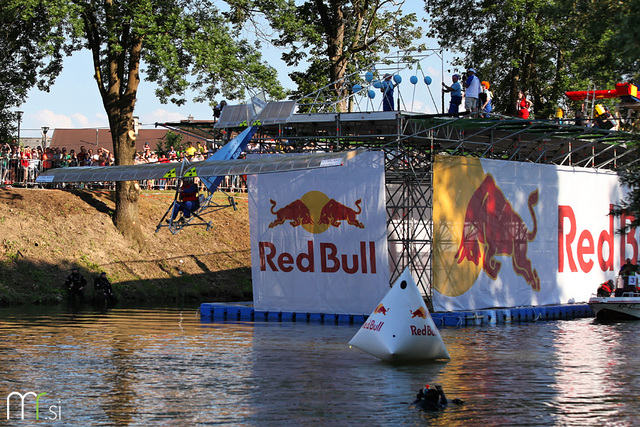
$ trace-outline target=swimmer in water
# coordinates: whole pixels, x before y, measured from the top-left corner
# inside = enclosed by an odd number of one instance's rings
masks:
[[[448,406],[448,402],[444,392],[442,386],[436,385],[432,388],[427,384],[425,388],[421,389],[416,396],[416,400],[411,404],[423,411],[438,411],[443,409]],[[462,404],[463,402],[459,399],[453,399],[452,402],[456,404]]]

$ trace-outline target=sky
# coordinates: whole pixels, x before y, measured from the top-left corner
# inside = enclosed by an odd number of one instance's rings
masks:
[[[16,109],[24,112],[21,124],[21,137],[36,137],[42,135],[42,127],[57,128],[108,128],[108,120],[94,79],[90,52],[84,49],[65,59],[63,70],[49,92],[40,91],[36,88],[32,88],[25,103]],[[431,54],[420,62],[420,68],[402,69],[403,64],[393,64],[390,69],[378,68],[377,75],[390,71],[399,74],[402,79],[396,90],[400,94],[403,110],[433,113],[441,109],[441,78],[443,69],[447,80],[447,84],[451,84],[448,78],[450,67],[446,59],[441,61],[439,55]],[[206,103],[194,103],[188,95],[186,105],[161,104],[154,95],[155,85],[144,80],[144,71],[142,73],[134,115],[138,116],[143,128],[154,128],[156,122],[164,122],[184,120],[191,115],[196,120],[213,120],[212,108]],[[295,69],[286,66],[280,59],[281,52],[273,47],[266,47],[262,53],[265,60],[277,70],[279,79],[284,87],[293,89],[294,85],[287,75]],[[375,89],[375,98],[369,99],[366,89],[354,97],[357,101],[356,111],[375,110],[381,109],[381,93]],[[427,46],[434,49],[438,47],[434,41],[427,41]],[[431,77],[432,81],[430,85],[425,84],[424,79],[425,75]],[[415,75],[419,82],[413,85],[410,78]],[[449,96],[445,95],[445,102],[448,106]],[[367,70],[362,70],[363,78]],[[234,101],[229,104],[241,103]],[[420,24],[424,28],[424,22]]]

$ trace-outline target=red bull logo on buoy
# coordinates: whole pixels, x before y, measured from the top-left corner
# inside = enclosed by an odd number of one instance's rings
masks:
[[[412,318],[421,317],[419,318],[427,319],[427,313],[424,307],[420,307],[414,311],[412,310],[410,310],[411,315],[412,313]]]
[[[388,307],[387,309],[382,303],[378,305],[374,311],[373,314],[377,314],[380,313],[386,316],[386,315],[389,311]]]

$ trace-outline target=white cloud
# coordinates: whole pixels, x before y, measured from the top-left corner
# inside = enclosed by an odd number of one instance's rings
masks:
[[[149,113],[146,113],[140,116],[140,120],[142,124],[148,126],[153,125],[157,122],[174,122],[187,119],[183,113],[173,111],[169,111],[165,109],[158,108]]]
[[[39,110],[30,118],[32,122],[41,124],[41,126],[47,126],[52,129],[57,128],[73,128],[73,120],[68,116],[61,114],[57,114],[50,110]]]

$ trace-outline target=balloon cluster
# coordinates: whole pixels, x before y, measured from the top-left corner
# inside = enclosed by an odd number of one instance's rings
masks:
[[[375,88],[379,89],[383,86],[380,80],[374,80],[374,76],[373,72],[369,71],[365,73],[365,80],[369,83]],[[356,84],[352,86],[352,92],[357,93],[363,90],[363,86]],[[396,84],[400,84],[402,81],[402,77],[398,74],[394,74],[393,79]],[[367,90],[367,96],[371,99],[375,98],[376,92],[372,89]],[[417,76],[413,75],[410,78],[411,84],[416,85],[419,80]],[[425,84],[430,85],[432,82],[432,78],[429,76],[425,76],[424,79]]]

